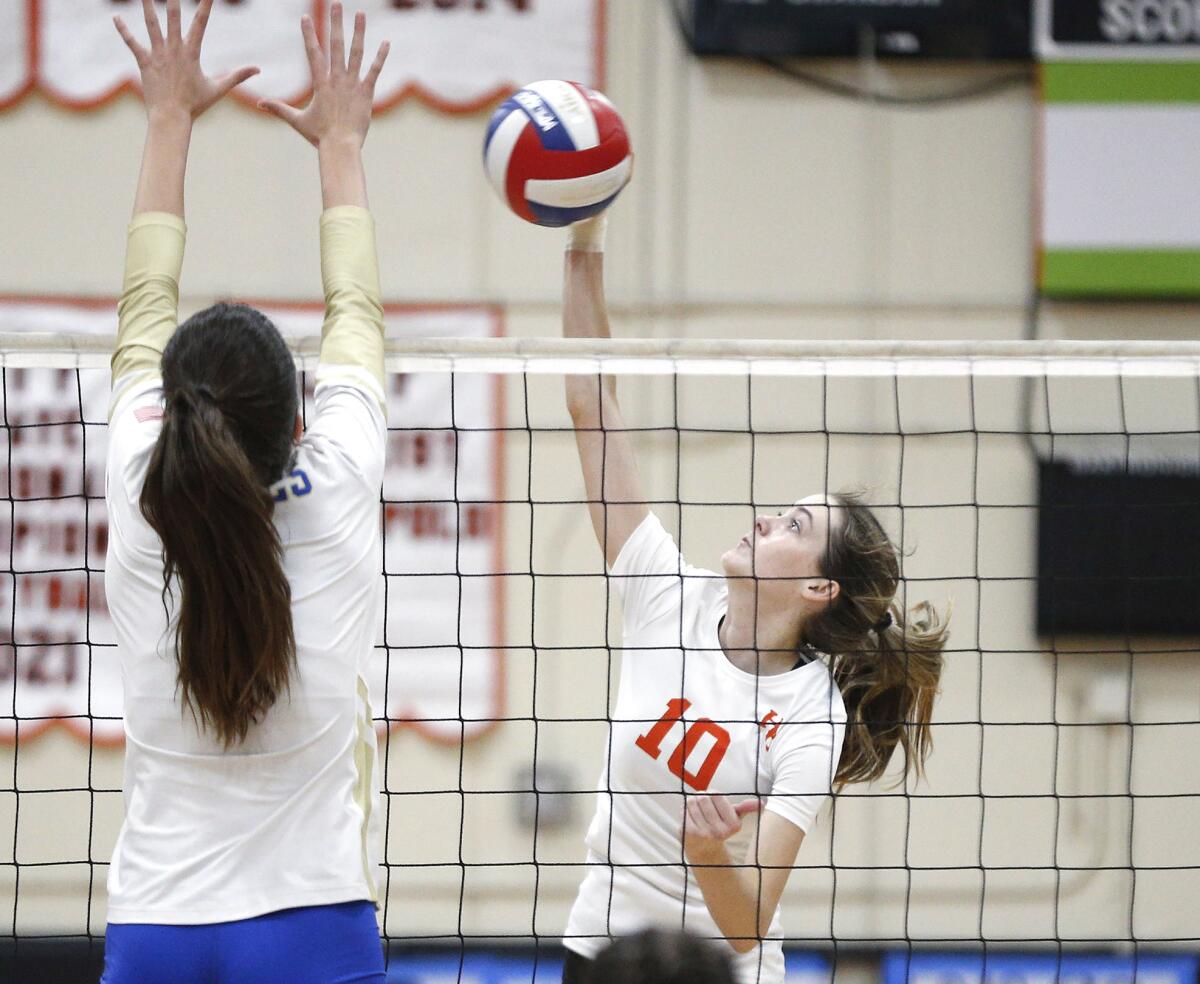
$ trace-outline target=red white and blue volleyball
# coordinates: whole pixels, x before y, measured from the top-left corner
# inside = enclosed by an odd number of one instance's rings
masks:
[[[530,83],[502,103],[490,120],[484,147],[484,162],[490,181],[503,200],[519,217],[540,226],[561,227],[592,217],[610,206],[631,178],[633,161],[628,134],[618,111],[602,93],[570,81],[550,80]]]

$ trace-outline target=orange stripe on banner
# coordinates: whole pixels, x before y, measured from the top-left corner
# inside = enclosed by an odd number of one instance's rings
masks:
[[[18,718],[12,736],[0,735],[0,745],[14,746],[22,742],[34,740],[53,730],[63,730],[75,738],[88,743],[97,748],[114,749],[122,747],[124,743],[122,737],[94,736],[91,723],[80,723],[76,718],[51,718],[32,725],[23,725]]]
[[[375,107],[375,113],[388,112],[407,99],[414,98],[433,109],[445,114],[464,115],[475,113],[492,106],[519,89],[522,85],[510,82],[502,83],[483,96],[464,102],[454,102],[442,98],[418,82],[410,82],[395,93],[378,102]]]
[[[78,99],[67,96],[52,87],[40,78],[36,87],[39,94],[49,102],[59,108],[71,112],[80,113],[93,111],[100,108],[125,93],[130,93],[140,97],[140,86],[132,80],[125,80],[99,95],[88,99]]]
[[[21,304],[27,305],[72,307],[89,310],[111,309],[115,315],[117,302],[116,297],[92,297],[45,295],[11,294],[0,293],[0,304],[16,305]]]

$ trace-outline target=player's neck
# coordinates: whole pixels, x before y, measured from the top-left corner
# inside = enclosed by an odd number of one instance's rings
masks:
[[[756,608],[755,598],[738,598],[731,594],[728,609],[718,629],[718,635],[724,653],[732,664],[743,671],[764,676],[774,675],[790,671],[796,664],[798,641],[795,627],[783,624],[782,620],[770,618]]]

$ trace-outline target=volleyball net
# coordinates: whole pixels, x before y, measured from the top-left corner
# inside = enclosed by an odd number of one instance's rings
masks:
[[[584,868],[583,837],[594,807],[620,660],[619,614],[590,525],[563,388],[564,373],[614,373],[652,506],[692,563],[709,568],[765,513],[813,493],[862,488],[904,555],[899,604],[954,605],[927,780],[903,779],[900,760],[880,783],[847,787],[823,809],[802,848],[782,903],[787,948],[796,979],[827,979],[848,961],[889,953],[905,973],[924,955],[951,949],[998,958],[1012,950],[1043,955],[1059,970],[1078,952],[1120,951],[1142,967],[1200,944],[1200,744],[1200,346],[1187,343],[877,343],[521,340],[465,337],[394,342],[389,349],[389,460],[381,504],[386,600],[371,688],[381,736],[385,840],[381,919],[393,966],[452,980],[556,980],[557,947]],[[0,335],[0,548],[0,933],[11,961],[48,939],[98,943],[104,934],[106,869],[122,816],[120,671],[103,595],[105,410],[110,339],[88,335]],[[308,398],[315,347],[296,344]],[[487,953],[518,960],[480,970]]]

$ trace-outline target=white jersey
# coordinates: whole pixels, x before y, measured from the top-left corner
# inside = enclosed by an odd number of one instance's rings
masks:
[[[383,324],[372,218],[364,208],[337,207],[321,215],[322,275],[326,304],[313,417],[282,480],[274,486],[274,520],[283,548],[283,566],[290,585],[297,664],[288,688],[241,742],[227,749],[202,728],[179,698],[173,626],[177,610],[163,607],[162,544],[139,510],[141,492],[164,412],[160,358],[177,326],[178,286],[187,231],[180,216],[162,212],[138,213],[130,224],[113,371],[106,484],[110,531],[104,583],[122,665],[126,740],[124,791],[126,815],[109,870],[108,920],[115,923],[201,924],[237,920],[292,907],[374,899],[380,829],[376,743],[366,683],[382,603],[380,498],[386,431],[383,409]]]
[[[386,430],[375,384],[353,385],[353,370],[341,366],[325,383],[319,371],[313,415],[285,479],[276,485],[274,521],[283,545],[283,566],[291,588],[297,663],[289,688],[240,744],[226,750],[180,703],[173,635],[162,601],[162,544],[139,510],[139,498],[162,418],[161,379],[143,376],[115,392],[110,428],[107,485],[110,530],[105,585],[122,663],[125,699],[125,819],[109,872],[108,921],[118,923],[200,924],[241,919],[292,907],[377,899],[373,873],[378,860],[376,741],[365,682],[382,606],[380,498]]]
[[[768,797],[763,807],[807,831],[828,794],[840,756],[846,716],[841,696],[824,661],[817,659],[780,675],[759,676],[739,669],[724,656],[717,630],[727,608],[727,590],[723,576],[687,565],[659,520],[650,514],[627,540],[610,573],[624,606],[621,676],[596,811],[587,834],[589,867],[570,916],[563,944],[590,959],[612,938],[653,926],[688,930],[711,940],[723,938],[683,860],[682,827],[685,794],[725,794],[735,801],[756,795]],[[767,941],[742,956],[730,950],[741,983],[781,984],[784,976],[779,912],[774,913]]]

